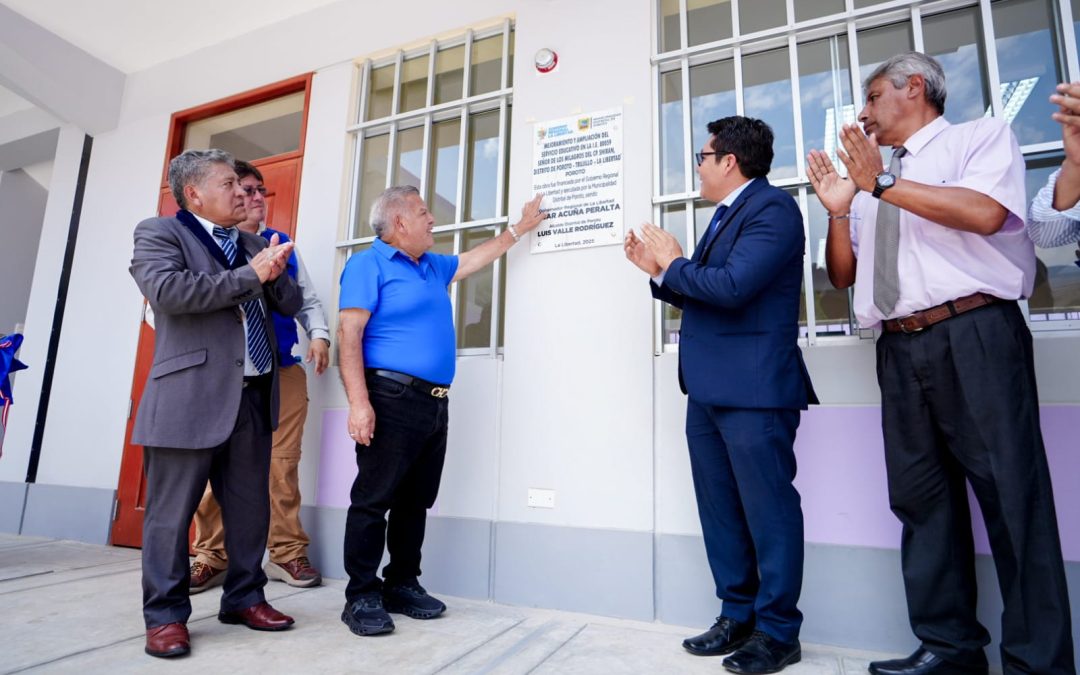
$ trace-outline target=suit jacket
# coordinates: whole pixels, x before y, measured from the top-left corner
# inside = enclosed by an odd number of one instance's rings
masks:
[[[133,431],[132,442],[144,445],[175,448],[210,448],[219,445],[232,434],[238,413],[243,385],[246,342],[240,303],[261,295],[270,309],[292,316],[301,308],[302,298],[297,284],[287,273],[266,284],[261,284],[255,272],[239,255],[232,269],[214,239],[193,219],[186,224],[176,217],[150,218],[138,224],[134,232],[134,251],[130,272],[155,313],[155,346],[153,363]],[[266,329],[274,355],[272,392],[269,414],[271,428],[277,427],[278,391],[276,343],[269,312],[263,312]],[[240,232],[238,248],[248,259],[269,244],[261,236]]]
[[[805,239],[802,217],[796,202],[786,193],[758,177],[747,186],[725,213],[713,238],[707,231],[691,259],[677,258],[665,272],[662,288],[650,283],[653,296],[683,309],[679,353],[680,387],[698,403],[724,407],[801,409],[818,402],[797,343]]]

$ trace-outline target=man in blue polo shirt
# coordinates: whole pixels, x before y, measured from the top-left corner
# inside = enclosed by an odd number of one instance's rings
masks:
[[[358,474],[353,485],[345,529],[344,562],[349,578],[342,620],[357,636],[391,632],[395,626],[387,612],[402,613],[417,619],[433,619],[446,610],[445,604],[427,594],[418,582],[426,513],[436,499],[446,447],[449,388],[455,371],[456,344],[448,286],[493,262],[547,216],[540,209],[541,194],[524,205],[520,221],[478,247],[454,257],[432,253],[434,220],[415,187],[390,187],[377,198],[371,210],[371,225],[377,237],[370,248],[351,257],[342,271],[338,335],[340,371],[349,402],[348,432],[356,443]],[[391,559],[379,579],[377,572],[386,544]]]

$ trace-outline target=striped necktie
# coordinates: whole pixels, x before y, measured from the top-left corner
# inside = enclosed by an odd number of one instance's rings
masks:
[[[875,235],[873,300],[875,305],[885,317],[889,318],[900,296],[898,262],[898,255],[900,235],[900,209],[894,205],[881,200],[878,205]],[[907,153],[906,148],[901,146],[893,152],[888,171],[899,179],[901,172],[901,158]]]
[[[256,370],[261,374],[267,373],[270,369],[272,358],[272,353],[265,325],[263,310],[259,298],[241,303],[245,317],[247,345],[248,354]],[[235,263],[238,249],[226,229],[215,226],[213,231],[215,238],[232,267]]]

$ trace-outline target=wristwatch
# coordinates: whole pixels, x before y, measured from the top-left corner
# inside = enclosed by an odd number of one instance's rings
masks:
[[[875,179],[875,186],[872,195],[876,198],[880,198],[881,195],[885,190],[894,186],[897,179],[894,174],[887,172],[882,172],[877,175]]]

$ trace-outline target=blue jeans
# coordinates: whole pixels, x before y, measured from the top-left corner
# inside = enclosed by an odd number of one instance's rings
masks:
[[[436,500],[445,455],[448,418],[448,399],[435,397],[392,380],[369,374],[367,380],[370,401],[375,413],[375,431],[370,446],[356,445],[358,473],[351,490],[351,501],[345,526],[344,565],[349,577],[345,598],[350,602],[365,594],[379,591],[383,583],[376,574],[386,545],[391,561],[382,572],[388,584],[407,581],[420,577],[421,550],[425,529],[426,511]]]

